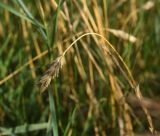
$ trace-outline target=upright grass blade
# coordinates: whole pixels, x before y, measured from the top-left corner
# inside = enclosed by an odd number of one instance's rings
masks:
[[[54,44],[56,37],[57,28],[58,16],[60,8],[60,3],[59,1],[58,7],[54,16],[53,17],[53,29],[51,34],[51,38],[50,45],[51,46]]]
[[[53,132],[54,136],[58,136],[58,128],[56,115],[55,104],[54,102],[52,90],[50,90],[48,91],[49,95],[49,102],[50,106],[51,118],[49,125],[49,127],[52,127]]]
[[[50,39],[51,37],[50,46],[50,48],[51,46],[53,50],[53,46],[55,42],[57,30],[58,16],[62,6],[64,2],[64,0],[61,2],[61,0],[59,0],[57,9],[55,15],[53,17],[53,27],[51,35]]]
[[[45,29],[47,30],[47,36],[48,36],[47,40],[47,44],[48,52],[50,53],[48,53],[50,61],[52,58],[51,57],[52,53],[51,53],[53,50],[54,44],[56,39],[57,29],[58,18],[59,12],[64,1],[62,3],[61,0],[59,0],[58,5],[58,6],[54,15],[53,16],[53,27],[52,25],[53,29],[52,27],[51,32],[49,32],[50,28]]]
[[[75,107],[69,120],[66,128],[64,132],[64,136],[67,136],[70,126],[73,124],[75,117],[76,113],[75,115],[77,108],[78,107]]]

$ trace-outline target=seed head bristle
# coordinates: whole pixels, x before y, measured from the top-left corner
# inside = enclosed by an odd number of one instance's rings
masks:
[[[41,92],[43,92],[47,89],[50,84],[51,80],[55,78],[56,77],[58,77],[60,68],[62,68],[61,58],[63,58],[61,56],[59,57],[51,63],[50,67],[48,69],[40,79],[37,84],[38,84],[39,88],[40,88]]]

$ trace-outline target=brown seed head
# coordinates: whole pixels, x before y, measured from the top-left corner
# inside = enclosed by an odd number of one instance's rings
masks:
[[[40,79],[37,84],[39,87],[41,91],[42,92],[43,92],[47,89],[50,84],[51,80],[55,78],[56,77],[58,77],[59,71],[62,66],[61,59],[62,57],[61,56],[59,57],[51,63],[50,67],[48,69]]]

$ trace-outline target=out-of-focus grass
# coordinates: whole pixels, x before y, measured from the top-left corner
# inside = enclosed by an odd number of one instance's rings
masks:
[[[54,79],[48,89],[42,95],[36,84],[38,80],[45,72],[53,60],[63,53],[66,48],[81,35],[88,32],[96,32],[105,37],[112,44],[131,71],[136,81],[140,86],[141,92],[148,99],[143,99],[140,104],[145,100],[152,106],[151,110],[145,102],[142,107],[146,106],[150,113],[153,120],[154,128],[160,132],[159,120],[160,112],[154,102],[159,101],[160,97],[159,91],[160,85],[160,73],[159,69],[160,63],[160,36],[160,1],[137,1],[133,0],[127,1],[119,1],[119,2],[107,0],[98,1],[94,0],[89,1],[81,0],[64,1],[44,0],[39,1],[5,0],[0,1],[0,134],[5,135],[12,135],[16,134],[27,135],[66,135],[97,135],[95,136],[104,135],[133,135],[137,133],[149,132],[149,125],[142,108],[138,109],[137,103],[132,103],[129,98],[135,97],[133,89],[127,81],[124,75],[128,71],[125,71],[123,66],[109,47],[104,49],[105,41],[93,35],[87,36],[75,43],[75,46],[69,50],[67,54],[62,60],[64,66],[60,70],[59,77]],[[124,32],[133,36],[138,39],[134,42],[125,37]],[[113,29],[115,33],[111,32]]]

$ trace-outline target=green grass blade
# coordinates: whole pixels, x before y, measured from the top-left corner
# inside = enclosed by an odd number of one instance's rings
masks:
[[[33,18],[33,17],[29,12],[26,7],[26,5],[25,7],[23,3],[22,5],[22,1],[20,2],[21,4],[20,4],[27,15],[28,16],[26,16],[15,10],[15,9],[8,5],[3,3],[4,2],[0,2],[0,7],[7,10],[11,13],[27,21],[28,21],[34,25],[38,26],[39,27],[38,30],[42,35],[44,39],[46,39],[46,35],[43,29],[45,28],[43,25]]]
[[[59,13],[64,2],[63,0],[61,3],[61,0],[59,0],[58,6],[55,14],[53,18],[53,29],[51,35],[51,40],[50,45],[53,49],[53,47],[56,37],[57,30],[58,18]]]
[[[51,115],[51,121],[50,125],[52,125],[53,129],[52,127],[53,131],[54,136],[58,136],[58,128],[56,114],[55,105],[52,92],[53,91],[49,90],[49,100]]]
[[[47,37],[47,36],[43,29],[45,29],[45,27],[37,20],[33,17],[32,13],[28,10],[26,5],[25,4],[22,0],[17,0],[18,3],[28,17],[32,20],[34,21],[32,22],[34,22],[37,27],[38,25],[38,30],[46,41]]]
[[[51,129],[52,131],[52,123],[51,116],[49,116],[48,125],[46,133],[46,136],[51,136],[52,135],[51,131],[52,133]]]
[[[19,126],[18,126],[14,128],[6,128],[0,127],[0,135],[7,135],[20,134],[32,131],[43,130],[41,129],[46,129],[48,125],[48,123],[44,122],[46,123],[31,124],[26,124]]]
[[[64,136],[67,136],[70,126],[73,124],[75,117],[75,115],[77,108],[76,106],[73,111],[69,121],[68,122],[67,126],[64,133]]]
[[[40,22],[35,19],[31,13],[27,8],[23,1],[21,0],[17,0],[17,2],[18,2],[20,6],[28,17],[32,20],[33,20],[34,23],[38,26],[42,28],[44,28],[44,27]]]
[[[17,0],[17,1],[24,11],[28,17],[34,20],[34,18],[25,5],[22,0]]]
[[[30,22],[35,25],[35,23],[33,22],[34,21],[24,15],[17,11],[13,8],[9,6],[8,5],[3,3],[4,2],[0,2],[0,7],[4,9],[17,16],[25,20]]]

